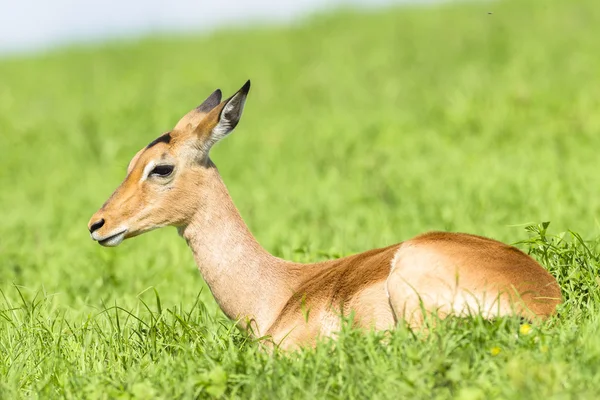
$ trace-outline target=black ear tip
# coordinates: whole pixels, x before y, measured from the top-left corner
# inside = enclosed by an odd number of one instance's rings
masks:
[[[247,81],[240,90],[241,93],[246,94],[249,92],[251,84],[250,80],[247,80]]]
[[[219,89],[217,89],[212,93],[218,96],[219,98],[222,97],[222,91]]]

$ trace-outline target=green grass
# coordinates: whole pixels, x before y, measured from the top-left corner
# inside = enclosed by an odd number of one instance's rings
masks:
[[[390,9],[367,14],[340,12],[311,18],[293,27],[217,32],[206,37],[158,38],[91,48],[72,48],[39,55],[0,60],[0,398],[188,398],[217,396],[251,398],[415,398],[506,399],[593,398],[600,397],[600,257],[599,248],[600,182],[598,154],[600,147],[600,10],[595,0],[515,1]],[[386,336],[343,331],[337,344],[326,343],[292,355],[263,353],[222,315],[197,271],[189,250],[173,229],[159,230],[129,241],[115,249],[102,248],[89,239],[86,222],[123,178],[128,159],[219,86],[229,95],[249,77],[253,83],[244,118],[234,134],[213,150],[213,157],[245,221],[263,245],[276,255],[300,261],[313,261],[391,244],[431,229],[471,232],[521,244],[559,279],[566,300],[557,318],[528,332],[515,320],[447,320],[426,337],[401,328]],[[551,220],[550,233],[539,223]]]

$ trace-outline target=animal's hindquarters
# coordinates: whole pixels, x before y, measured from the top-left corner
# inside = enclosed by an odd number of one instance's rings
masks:
[[[420,325],[425,314],[434,313],[442,318],[450,314],[460,316],[479,314],[487,318],[508,315],[519,315],[532,319],[551,315],[561,300],[560,290],[554,278],[533,259],[515,248],[493,240],[471,235],[443,233],[429,233],[403,243],[392,261],[391,271],[386,284],[392,308],[397,318],[406,320],[410,325]]]

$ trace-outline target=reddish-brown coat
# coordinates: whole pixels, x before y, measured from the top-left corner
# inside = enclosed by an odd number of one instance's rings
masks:
[[[304,265],[288,262],[272,256],[259,245],[242,220],[208,154],[213,143],[228,134],[238,122],[249,87],[249,82],[231,98],[220,103],[220,91],[215,91],[202,105],[185,115],[166,138],[139,151],[130,162],[126,178],[109,199],[87,224],[94,239],[105,245],[118,245],[122,240],[162,226],[176,226],[191,247],[197,263],[217,302],[230,318],[239,320],[243,327],[255,329],[257,335],[270,335],[275,343],[288,347],[313,343],[319,336],[332,336],[340,327],[342,317],[352,316],[355,326],[378,329],[392,328],[397,320],[403,319],[416,326],[422,321],[421,310],[443,316],[481,310],[487,317],[515,314],[530,318],[545,318],[553,314],[562,299],[556,280],[533,259],[516,248],[491,239],[468,234],[437,232],[426,233],[402,243],[334,260]],[[166,178],[151,178],[148,173],[158,163],[170,163],[174,172]]]

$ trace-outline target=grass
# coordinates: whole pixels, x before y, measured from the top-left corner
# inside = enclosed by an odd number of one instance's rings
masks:
[[[0,60],[0,398],[358,398],[481,398],[598,398],[600,394],[600,258],[599,247],[600,183],[597,154],[600,147],[600,51],[600,10],[594,0],[513,1],[389,9],[363,14],[342,11],[305,20],[296,26],[217,32],[205,37],[156,38],[90,48],[70,48],[38,55]],[[402,328],[384,336],[344,330],[337,341],[291,355],[263,353],[221,313],[199,275],[185,243],[170,229],[152,232],[112,249],[102,248],[88,238],[86,222],[121,180],[130,157],[218,87],[231,94],[249,77],[254,82],[242,122],[233,135],[213,150],[213,157],[241,213],[260,242],[274,254],[299,261],[313,261],[391,244],[431,229],[471,232],[518,244],[558,277],[566,301],[555,319],[543,325],[525,326],[516,320],[448,319],[426,337]]]

